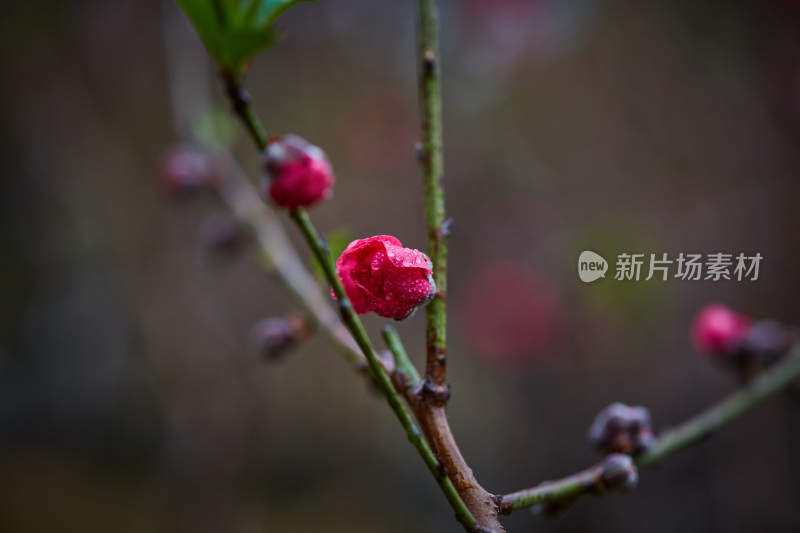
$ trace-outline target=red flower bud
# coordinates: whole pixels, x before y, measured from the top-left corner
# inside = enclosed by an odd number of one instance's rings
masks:
[[[329,197],[335,179],[330,165],[324,153],[321,149],[294,135],[286,135],[270,142],[266,148],[263,161],[266,175],[263,186],[265,195],[269,195],[276,204],[283,207],[294,208],[311,206]]]
[[[698,314],[693,323],[692,334],[694,345],[699,352],[709,357],[723,357],[733,354],[739,344],[746,336],[752,324],[752,320],[748,317],[719,304],[713,304],[706,307]]]
[[[399,320],[410,316],[417,307],[430,301],[436,290],[432,275],[432,265],[430,259],[423,253],[417,250],[403,247],[400,241],[393,236],[380,235],[351,242],[336,262],[337,273],[351,302],[356,313],[363,314],[372,311],[381,316]]]

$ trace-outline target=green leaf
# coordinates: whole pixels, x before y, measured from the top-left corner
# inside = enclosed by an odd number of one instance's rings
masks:
[[[222,69],[226,70],[236,78],[240,76],[253,56],[274,42],[273,23],[280,14],[290,7],[304,0],[176,0],[192,23],[211,55]]]

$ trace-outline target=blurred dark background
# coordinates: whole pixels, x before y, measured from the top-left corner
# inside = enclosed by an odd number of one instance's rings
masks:
[[[12,532],[65,531],[460,531],[451,512],[389,411],[321,337],[313,339],[279,362],[264,361],[247,340],[254,322],[297,310],[287,291],[266,272],[253,245],[221,259],[207,252],[201,230],[205,217],[224,208],[210,196],[177,203],[165,197],[158,177],[162,156],[182,138],[170,98],[182,70],[167,60],[167,43],[182,42],[184,56],[202,57],[203,50],[170,1],[28,1],[0,6],[0,165],[0,530]],[[694,354],[688,338],[692,316],[706,302],[719,301],[751,315],[800,323],[799,239],[800,7],[790,0],[684,2],[625,0],[442,1],[447,206],[454,220],[449,287],[451,423],[466,457],[488,490],[507,492],[570,473],[597,460],[584,435],[595,413],[613,400],[649,406],[657,430],[679,422],[736,387],[733,378]],[[338,176],[335,197],[312,213],[322,229],[346,228],[353,236],[394,233],[408,246],[424,248],[420,174],[412,154],[417,130],[413,2],[322,0],[300,5],[280,17],[280,43],[256,59],[246,82],[270,132],[296,132],[326,149]],[[522,511],[505,521],[511,531],[796,531],[800,525],[800,393],[772,400],[705,442],[644,473],[633,494],[584,499],[553,522]],[[618,252],[760,252],[765,258],[757,282],[581,282],[575,274],[577,254],[586,248],[612,259]],[[416,361],[422,361],[424,313],[398,325]],[[243,137],[235,152],[254,175],[258,158]],[[216,80],[208,75],[213,98],[225,109]],[[365,320],[374,333],[383,323],[372,315]]]

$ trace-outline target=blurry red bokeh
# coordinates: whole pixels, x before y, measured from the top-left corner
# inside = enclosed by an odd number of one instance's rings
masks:
[[[535,358],[538,351],[551,341],[560,321],[560,300],[551,283],[542,275],[521,264],[510,261],[500,261],[485,266],[476,273],[468,285],[464,310],[467,328],[466,332],[478,352],[494,358],[504,360],[519,360]]]

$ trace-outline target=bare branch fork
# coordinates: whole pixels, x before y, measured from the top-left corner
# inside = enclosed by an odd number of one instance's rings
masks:
[[[341,350],[349,362],[357,369],[365,371],[377,384],[404,430],[409,441],[420,455],[465,529],[474,532],[505,531],[497,516],[540,504],[568,504],[585,493],[599,493],[626,488],[637,467],[648,467],[682,449],[703,439],[766,399],[786,388],[800,375],[800,347],[795,346],[788,355],[721,402],[655,439],[646,450],[633,459],[626,455],[612,454],[596,465],[565,478],[504,495],[494,495],[480,485],[460,451],[450,428],[446,412],[450,389],[446,379],[446,305],[447,237],[449,230],[444,207],[441,94],[439,71],[438,17],[435,0],[418,0],[418,71],[421,132],[418,154],[423,173],[428,251],[438,291],[427,308],[425,373],[421,376],[409,358],[397,332],[387,325],[382,336],[393,357],[393,364],[382,364],[336,273],[330,251],[303,209],[291,209],[290,217],[299,229],[337,297],[339,318],[297,255],[275,215],[261,202],[255,189],[233,162],[228,162],[227,179],[219,189],[220,195],[240,221],[252,227],[263,250],[274,265],[277,273],[322,330]],[[251,106],[250,98],[241,85],[239,77],[223,71],[222,76],[234,112],[241,120],[258,149],[262,152],[267,143],[267,134]]]

